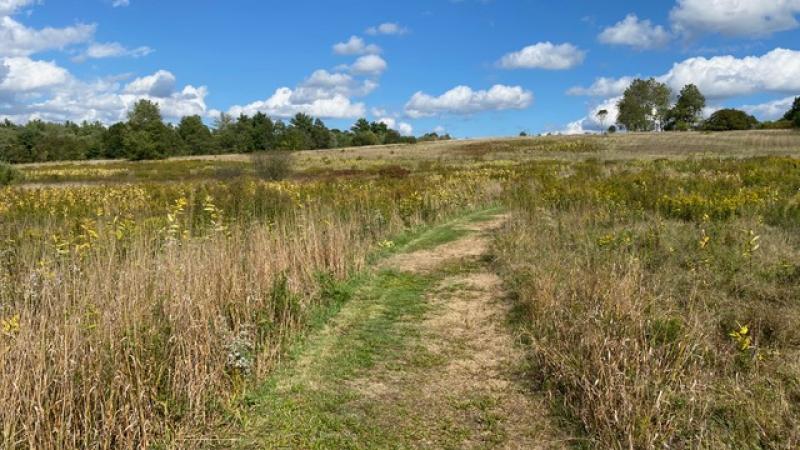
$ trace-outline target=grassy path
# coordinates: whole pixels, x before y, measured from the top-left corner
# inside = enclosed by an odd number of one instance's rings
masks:
[[[431,230],[405,245],[398,254],[382,262],[371,275],[362,280],[354,296],[329,323],[295,350],[293,360],[275,373],[250,399],[251,406],[242,420],[239,448],[357,449],[455,448],[556,448],[560,445],[544,404],[522,384],[525,359],[507,328],[508,306],[503,297],[499,279],[487,269],[486,256],[490,232],[503,223],[505,217],[488,211]]]

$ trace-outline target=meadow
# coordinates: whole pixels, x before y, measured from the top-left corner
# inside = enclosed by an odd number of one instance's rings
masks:
[[[796,448],[800,443],[800,302],[800,134],[786,130],[735,133],[670,133],[455,141],[293,153],[294,172],[283,181],[262,181],[247,155],[179,158],[156,162],[110,162],[22,165],[23,181],[0,189],[0,415],[3,448],[198,448],[235,418],[247,393],[284,362],[288,346],[302,337],[322,308],[349,300],[348,281],[366,271],[416,233],[489,206],[504,208],[511,217],[493,236],[491,266],[502,278],[514,307],[511,319],[532,369],[525,375],[579,448]]]

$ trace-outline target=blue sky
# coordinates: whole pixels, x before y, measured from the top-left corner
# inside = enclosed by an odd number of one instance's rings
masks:
[[[443,130],[462,137],[548,132],[586,132],[602,127],[593,114],[600,108],[609,109],[613,121],[616,99],[633,76],[655,76],[677,90],[691,81],[710,97],[708,112],[723,106],[741,107],[767,120],[786,110],[794,95],[800,95],[799,0],[685,0],[636,2],[608,1],[415,0],[400,2],[351,1],[71,0],[0,0],[0,115],[21,123],[34,117],[49,120],[99,120],[109,123],[122,119],[132,103],[143,97],[159,102],[168,121],[183,115],[201,114],[210,124],[220,112],[251,114],[259,110],[281,119],[300,111],[322,117],[330,126],[347,127],[358,115],[385,122],[407,134]]]

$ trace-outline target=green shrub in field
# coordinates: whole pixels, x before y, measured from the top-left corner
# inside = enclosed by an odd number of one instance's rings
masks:
[[[703,124],[703,129],[707,131],[747,130],[752,129],[758,125],[758,120],[743,111],[732,109],[722,109],[712,114]]]
[[[267,152],[257,152],[252,154],[251,158],[254,171],[257,177],[269,181],[279,181],[285,179],[291,175],[292,171],[293,158],[291,153],[286,151],[271,151]]]
[[[0,162],[0,186],[8,185],[22,178],[22,173],[9,164]]]

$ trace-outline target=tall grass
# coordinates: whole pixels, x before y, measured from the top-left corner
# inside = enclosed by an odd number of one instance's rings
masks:
[[[229,409],[229,403],[248,379],[262,377],[281,356],[285,342],[302,329],[311,310],[328,300],[335,282],[364,267],[374,244],[410,227],[435,222],[451,214],[491,201],[491,178],[452,175],[423,186],[416,180],[374,180],[364,183],[271,184],[262,182],[132,186],[113,188],[86,187],[55,190],[6,190],[2,202],[4,240],[0,249],[0,405],[2,448],[17,449],[199,447],[198,437]]]
[[[797,234],[800,179],[796,160],[771,158],[745,161],[706,161],[603,164],[588,162],[547,171],[541,169],[522,179],[511,202],[516,209],[515,217],[496,239],[498,266],[519,304],[538,378],[553,395],[553,407],[580,429],[591,448],[796,448],[800,443],[800,364],[800,333],[797,326],[800,315],[800,239]]]

